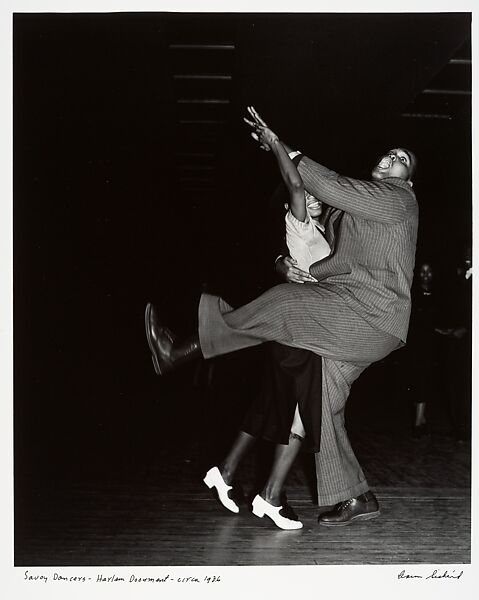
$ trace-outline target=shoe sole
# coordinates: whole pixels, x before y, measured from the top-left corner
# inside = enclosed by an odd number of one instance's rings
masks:
[[[332,527],[338,527],[350,525],[352,523],[356,520],[369,520],[377,517],[381,514],[379,510],[374,512],[363,514],[358,515],[353,517],[347,521],[341,522],[327,522],[319,520],[319,525],[323,526]]]
[[[151,337],[150,328],[150,320],[152,305],[148,303],[145,310],[145,329],[147,340],[152,357],[152,360],[155,372],[157,375],[161,375],[161,371],[159,363],[153,344]]]
[[[298,531],[302,529],[303,528],[303,524],[297,527],[283,527],[277,523],[276,522],[271,516],[265,513],[262,515],[258,514],[253,511],[251,513],[260,518],[262,518],[267,517],[271,523],[275,525],[276,527],[282,531]]]
[[[299,521],[294,522],[299,523],[299,527],[283,527],[276,522],[273,517],[268,514],[265,510],[259,508],[253,504],[252,509],[252,514],[260,518],[266,517],[277,527],[283,531],[297,531],[303,528],[303,524]]]

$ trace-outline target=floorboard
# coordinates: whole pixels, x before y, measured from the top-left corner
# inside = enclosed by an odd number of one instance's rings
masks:
[[[387,434],[370,432],[355,436],[355,443],[381,507],[381,515],[376,519],[340,528],[320,527],[317,522],[318,508],[314,503],[303,464],[298,460],[287,483],[288,500],[303,520],[304,528],[299,531],[287,532],[279,530],[266,518],[259,519],[250,513],[247,504],[242,504],[240,515],[232,515],[221,506],[202,482],[198,465],[185,451],[171,457],[163,469],[161,461],[147,468],[101,480],[75,479],[36,484],[30,502],[19,502],[16,523],[15,565],[71,566],[90,565],[198,565],[265,565],[402,564],[415,563],[452,564],[469,563],[471,559],[470,536],[471,520],[470,467],[470,444],[459,445],[447,437],[434,436],[418,443],[407,436],[393,441]],[[252,458],[244,464],[239,475],[247,495],[251,492],[254,479],[255,462]]]

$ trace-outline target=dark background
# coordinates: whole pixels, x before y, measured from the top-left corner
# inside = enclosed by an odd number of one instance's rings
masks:
[[[254,390],[258,354],[222,359],[231,374],[217,389],[230,396],[227,408],[221,395],[206,407],[191,381],[197,373],[192,365],[175,382],[155,378],[144,335],[143,312],[146,301],[157,301],[184,334],[195,325],[195,304],[199,291],[207,284],[235,304],[253,297],[269,282],[275,251],[270,242],[271,212],[269,198],[279,179],[271,156],[258,150],[242,120],[247,105],[253,104],[277,133],[292,146],[343,174],[366,178],[379,153],[393,146],[406,146],[416,151],[420,164],[415,184],[420,210],[419,254],[443,263],[454,261],[471,235],[471,183],[470,95],[423,94],[436,77],[446,77],[451,88],[470,87],[470,67],[444,72],[453,56],[470,57],[470,14],[213,15],[139,14],[14,15],[14,296],[15,472],[17,491],[25,495],[30,478],[59,478],[134,472],[138,465],[158,460],[164,438],[176,450],[201,437],[212,436],[219,421],[223,433],[235,429],[238,416]],[[227,79],[179,78],[179,74],[229,74]],[[227,98],[224,103],[190,102],[200,98]],[[378,411],[378,423],[389,421],[387,413]],[[204,44],[231,46],[227,49],[204,48]]]

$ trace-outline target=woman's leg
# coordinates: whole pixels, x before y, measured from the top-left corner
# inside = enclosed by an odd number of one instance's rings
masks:
[[[220,472],[226,484],[231,485],[236,471],[241,461],[254,444],[256,440],[255,437],[243,431],[240,431],[224,461],[219,466]]]
[[[425,400],[420,402],[416,402],[415,405],[415,422],[414,426],[419,427],[426,424],[426,418],[425,414],[426,408],[426,404]]]
[[[262,498],[274,506],[281,506],[281,496],[286,479],[303,442],[303,438],[296,433],[291,432],[288,445],[278,444],[276,447],[274,459],[271,471],[267,481],[261,493]]]
[[[204,481],[209,488],[215,488],[220,502],[229,510],[234,513],[239,512],[239,507],[233,498],[230,497],[234,475],[242,459],[254,443],[256,438],[245,432],[241,431],[238,435],[230,451],[224,461],[217,467],[212,467],[206,474]]]
[[[291,428],[291,433],[296,434],[303,439],[306,437],[306,432],[303,424],[301,418],[299,410],[299,406],[297,403],[295,410],[293,421]],[[321,397],[319,389],[317,397],[320,399]]]
[[[415,407],[414,424],[412,430],[412,437],[416,439],[420,438],[424,436],[429,435],[429,429],[426,417],[426,402],[422,401],[416,401],[414,405]]]
[[[267,516],[281,529],[289,530],[300,529],[303,525],[288,507],[283,507],[281,497],[283,488],[286,478],[301,447],[303,441],[302,437],[295,433],[291,432],[288,445],[278,444],[276,448],[274,460],[270,475],[261,493],[254,498],[252,505],[252,511],[256,516],[261,517]]]

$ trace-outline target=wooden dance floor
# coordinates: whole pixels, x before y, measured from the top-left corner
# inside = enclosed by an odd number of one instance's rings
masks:
[[[352,441],[371,485],[379,500],[382,513],[379,518],[339,528],[320,527],[317,523],[318,508],[314,503],[311,455],[302,455],[291,472],[287,485],[288,500],[305,524],[303,530],[290,532],[278,530],[267,518],[259,519],[249,512],[246,499],[253,491],[258,461],[254,451],[243,464],[238,475],[245,499],[239,515],[234,515],[223,509],[202,481],[207,463],[211,461],[199,437],[173,442],[164,433],[170,415],[158,404],[158,423],[152,421],[116,462],[116,468],[93,470],[94,456],[90,461],[90,475],[81,466],[58,473],[16,476],[15,566],[159,565],[326,565],[431,563],[436,564],[469,563],[471,559],[470,536],[471,519],[470,468],[470,442],[458,444],[448,433],[440,415],[433,424],[432,436],[413,441],[406,421],[393,417],[388,428],[371,420],[371,411],[377,413],[377,406],[369,405],[369,415],[361,405],[361,416],[353,408],[350,416]]]

